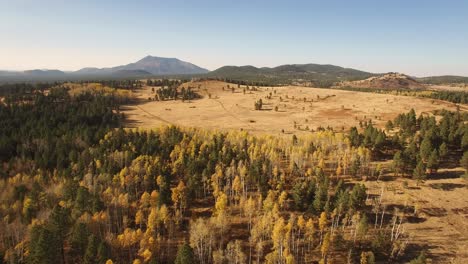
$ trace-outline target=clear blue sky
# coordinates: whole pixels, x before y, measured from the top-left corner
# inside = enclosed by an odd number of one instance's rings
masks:
[[[418,76],[450,74],[468,76],[468,1],[464,0],[424,0],[312,1],[266,1],[261,0],[239,1],[199,1],[97,0],[41,0],[0,0],[0,69],[21,69],[41,68],[73,70],[88,66],[103,67],[129,63],[148,55],[180,58],[212,70],[224,65],[274,66],[290,63],[311,63],[332,64],[375,72],[399,71]]]

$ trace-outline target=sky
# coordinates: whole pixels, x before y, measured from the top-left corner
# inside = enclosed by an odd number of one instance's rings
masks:
[[[236,1],[220,0],[168,0],[164,1],[135,0],[131,1],[115,0],[0,0],[0,69],[7,70],[43,69],[77,70],[84,67],[110,67],[134,62],[148,55],[179,58],[210,70],[226,65],[253,65],[259,67],[270,67],[285,64],[317,63],[331,64],[373,72],[401,72],[415,76],[444,75],[459,75],[468,76],[468,0],[346,0],[310,1],[240,0]]]

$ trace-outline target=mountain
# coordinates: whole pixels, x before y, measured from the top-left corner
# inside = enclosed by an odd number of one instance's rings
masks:
[[[125,65],[108,68],[84,68],[72,73],[74,75],[83,75],[118,76],[122,73],[130,74],[132,72],[137,73],[137,75],[142,75],[145,73],[149,73],[146,75],[171,75],[194,74],[201,74],[209,72],[205,69],[188,62],[182,61],[176,58],[166,58],[160,57],[148,56],[136,62]]]
[[[134,78],[142,78],[151,76],[193,75],[204,74],[209,71],[191,63],[174,58],[168,58],[147,56],[136,62],[124,65],[114,67],[106,68],[87,67],[74,72],[65,72],[58,70],[40,70],[14,71],[0,71],[0,82],[39,81],[55,81],[78,80],[107,79]]]
[[[419,82],[413,78],[404,74],[398,73],[387,73],[385,74],[371,77],[367,79],[362,80],[350,81],[345,81],[338,84],[338,87],[367,88],[386,89],[424,89],[425,85]]]
[[[210,77],[244,81],[248,82],[272,84],[298,84],[314,86],[331,86],[333,83],[345,80],[358,80],[368,78],[375,75],[375,74],[349,68],[345,68],[333,65],[311,64],[290,64],[286,65],[283,65],[272,68],[266,67],[259,68],[252,66],[225,66],[218,69],[207,74]]]
[[[185,75],[184,79],[193,77],[200,78],[211,78],[222,79],[256,85],[301,85],[315,87],[330,87],[335,86],[342,87],[346,86],[350,87],[369,88],[403,88],[414,89],[424,87],[424,84],[459,83],[468,83],[468,77],[454,76],[438,76],[419,78],[412,78],[403,74],[379,74],[327,64],[288,64],[275,67],[233,66],[224,66],[211,72],[194,64],[174,58],[147,56],[137,61],[124,65],[105,68],[88,67],[72,72],[66,72],[58,70],[0,71],[0,82],[43,81],[89,80],[102,79],[143,78],[151,76],[163,76],[167,77]]]
[[[121,69],[123,70],[118,70],[114,72],[113,71],[113,75],[118,76],[123,78],[126,77],[142,77],[149,76],[153,75],[149,72],[144,70],[136,69],[138,70],[133,70]]]

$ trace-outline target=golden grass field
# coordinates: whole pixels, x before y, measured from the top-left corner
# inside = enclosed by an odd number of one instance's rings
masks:
[[[332,127],[338,131],[354,126],[359,126],[359,121],[371,120],[377,127],[384,127],[386,122],[393,119],[400,113],[406,113],[413,107],[418,114],[423,113],[429,114],[438,109],[456,110],[455,104],[430,99],[380,94],[292,86],[282,87],[261,87],[256,91],[247,91],[243,93],[244,86],[238,87],[236,85],[218,81],[187,82],[184,86],[200,87],[200,92],[204,98],[188,102],[176,101],[149,101],[147,97],[154,97],[150,87],[146,87],[138,91],[136,95],[140,100],[138,104],[126,107],[124,111],[129,121],[128,127],[143,127],[148,128],[166,124],[217,129],[242,129],[254,132],[275,134],[288,133],[306,133],[319,127]],[[263,110],[254,110],[255,100],[263,100]],[[228,85],[235,88],[234,92],[227,89]],[[265,98],[272,92],[272,99]],[[274,111],[277,105],[279,111]],[[297,124],[296,129],[293,122]],[[208,95],[211,94],[211,100]]]

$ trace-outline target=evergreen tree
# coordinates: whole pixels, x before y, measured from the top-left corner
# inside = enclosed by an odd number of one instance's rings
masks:
[[[465,174],[468,174],[468,151],[465,151],[460,161],[460,165],[465,169]]]
[[[97,263],[105,263],[107,259],[109,259],[111,256],[109,248],[107,244],[103,241],[102,240],[99,244],[97,251]]]
[[[71,255],[78,259],[82,259],[82,256],[84,256],[88,242],[88,239],[90,235],[90,233],[85,223],[77,222],[73,227],[70,238],[71,242]]]
[[[439,155],[441,159],[442,157],[442,159],[446,157],[448,154],[448,148],[445,142],[444,142],[440,145],[439,150]]]
[[[98,242],[96,237],[92,234],[91,234],[88,239],[88,243],[87,246],[83,259],[83,263],[86,264],[92,264],[97,263],[97,256]]]
[[[27,263],[37,264],[52,263],[61,263],[60,251],[58,250],[59,246],[56,239],[50,230],[42,226],[34,226],[31,232],[31,240],[29,246],[29,251],[30,253],[27,259]]]
[[[420,147],[420,155],[423,160],[427,161],[429,158],[429,157],[434,149],[434,148],[432,144],[431,139],[429,135],[426,135],[423,140]]]
[[[420,183],[418,182],[425,180],[426,178],[426,169],[424,164],[421,160],[416,167],[413,172],[413,179],[417,180],[418,184]]]
[[[52,235],[53,235],[59,249],[62,263],[66,262],[65,261],[64,242],[66,234],[69,228],[70,220],[69,216],[71,211],[58,205],[56,205],[53,210],[49,218],[49,223],[48,225]]]
[[[181,246],[180,245],[178,249],[176,258],[174,263],[177,264],[192,264],[196,263],[193,251],[189,244],[185,243],[185,244]]]
[[[437,149],[434,149],[429,157],[428,161],[427,162],[427,167],[431,172],[432,173],[436,172],[439,167],[439,158],[438,154]]]

